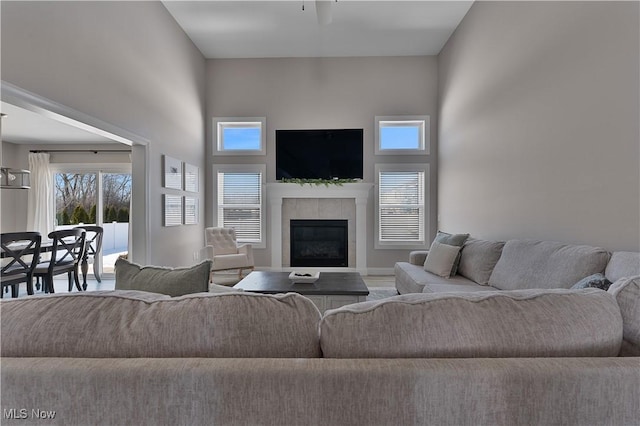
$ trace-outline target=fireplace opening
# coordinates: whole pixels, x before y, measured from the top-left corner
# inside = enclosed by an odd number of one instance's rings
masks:
[[[348,267],[348,245],[347,241],[348,220],[290,220],[290,239],[291,267]]]

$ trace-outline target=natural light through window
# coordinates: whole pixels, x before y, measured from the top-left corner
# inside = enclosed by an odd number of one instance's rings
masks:
[[[261,117],[253,118],[214,118],[215,138],[214,148],[217,154],[222,155],[264,155],[265,151],[264,146],[264,138],[265,118]]]
[[[411,117],[376,117],[376,154],[392,154],[396,155],[409,154],[429,154],[429,116],[413,116]]]
[[[232,124],[228,125],[220,125],[221,129],[221,142],[223,150],[260,150],[260,145],[261,131],[259,123],[252,123],[252,125],[238,126]]]
[[[426,237],[426,227],[428,222],[427,197],[427,165],[386,165],[378,164],[377,169],[377,185],[378,189],[377,198],[377,246],[407,246],[424,244]]]
[[[264,171],[259,167],[241,167],[235,166],[236,171],[226,167],[218,169],[216,173],[217,185],[217,226],[235,229],[238,241],[253,243],[263,243],[263,197],[262,190]]]

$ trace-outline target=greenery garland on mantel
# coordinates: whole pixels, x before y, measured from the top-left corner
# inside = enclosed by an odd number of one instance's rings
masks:
[[[279,181],[282,183],[294,183],[303,186],[307,184],[311,186],[314,185],[318,186],[323,185],[327,187],[330,185],[342,186],[346,183],[356,183],[362,181],[359,179],[341,179],[337,178],[333,179],[315,179],[293,178],[283,178]]]

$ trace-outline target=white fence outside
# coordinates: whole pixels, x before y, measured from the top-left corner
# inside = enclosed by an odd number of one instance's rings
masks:
[[[103,243],[102,245],[103,255],[118,252],[126,252],[128,249],[128,243],[129,223],[112,222],[103,224],[102,226],[104,230],[103,235]],[[80,225],[64,225],[62,226],[57,226],[55,230],[73,228]],[[90,226],[95,224],[86,224]]]
[[[103,239],[103,252],[107,253],[117,251],[127,251],[128,243],[129,223],[123,223],[113,222],[108,224],[103,225],[104,230]]]

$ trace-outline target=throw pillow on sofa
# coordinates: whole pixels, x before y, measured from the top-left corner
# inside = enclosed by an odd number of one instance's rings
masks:
[[[469,238],[469,234],[452,234],[440,231],[439,230],[434,240],[435,241],[449,245],[456,246],[462,248],[464,244],[467,240]],[[451,271],[450,276],[453,276],[457,274],[458,266],[460,262],[460,251],[452,267]]]
[[[582,279],[572,286],[571,289],[597,288],[603,290],[607,291],[612,283],[604,275],[600,273],[596,273],[586,277]]]
[[[142,266],[120,258],[115,262],[115,290],[137,290],[164,294],[174,297],[189,294],[209,291],[209,279],[211,264],[210,259],[192,267],[182,268],[177,268],[150,266]]]
[[[424,264],[425,271],[447,278],[450,277],[455,262],[458,257],[460,251],[460,247],[439,242],[434,240],[431,246]]]

